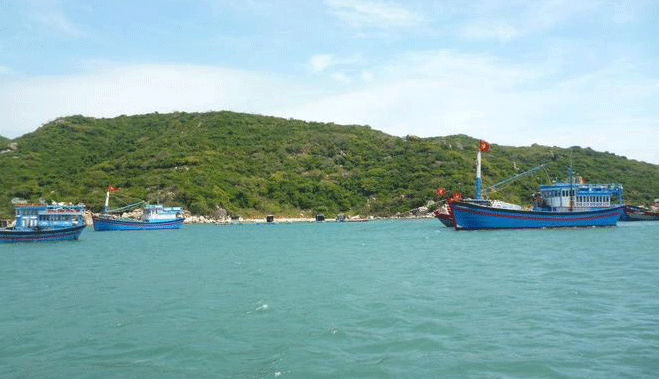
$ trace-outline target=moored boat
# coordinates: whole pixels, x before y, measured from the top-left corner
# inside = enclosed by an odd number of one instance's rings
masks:
[[[616,206],[599,209],[567,211],[523,210],[504,209],[484,206],[467,202],[457,202],[451,204],[456,230],[485,229],[505,229],[538,228],[580,227],[603,226],[615,226],[622,212],[622,206]]]
[[[12,227],[0,228],[0,242],[8,242],[10,243],[21,242],[59,241],[62,240],[77,240],[85,227],[84,215],[85,207],[83,204],[71,205],[19,202],[15,204],[16,214],[15,225]]]
[[[459,193],[454,193],[450,201],[462,201],[490,207],[522,210],[520,206],[496,200],[492,200],[479,198],[462,199]],[[505,185],[545,167],[545,165],[543,164],[494,184],[485,189],[484,192],[493,191],[501,186]],[[444,205],[443,207],[438,209],[433,212],[434,216],[447,227],[454,227],[454,221],[448,205]],[[436,189],[436,193],[440,198],[447,194],[447,190],[443,187],[439,187]],[[477,191],[479,191],[480,186],[477,179]],[[489,144],[486,145],[489,151]]]
[[[568,182],[545,185],[540,185],[533,209],[525,210],[520,207],[510,207],[502,208],[489,205],[478,204],[470,201],[449,201],[450,213],[456,230],[489,229],[548,228],[570,227],[615,226],[623,211],[622,200],[623,188],[621,184],[594,184],[578,183],[573,180],[571,167]],[[481,151],[489,150],[489,143],[486,150],[484,150],[481,143],[478,153],[477,162],[476,199],[481,199],[480,188],[481,181],[480,174]],[[611,202],[616,196],[620,204],[612,206]]]
[[[519,210],[523,209],[520,206],[496,200],[480,199],[467,199],[457,200],[454,201],[462,201],[468,203],[489,207],[500,209],[508,209]],[[434,211],[434,216],[447,227],[454,227],[454,221],[452,216],[450,212],[450,207],[446,207],[446,209],[439,209]]]
[[[110,186],[107,191],[105,204],[104,213],[100,215],[93,215],[92,218],[95,231],[134,230],[178,229],[184,224],[183,209],[180,207],[165,207],[160,204],[145,204],[142,210],[142,216],[138,218],[132,217],[121,217],[113,215],[109,209],[109,200],[110,192],[116,191],[116,187]],[[144,202],[139,202],[120,209],[141,205]]]
[[[636,206],[626,205],[624,207],[624,213],[621,220],[626,221],[659,221],[659,212],[650,210]]]

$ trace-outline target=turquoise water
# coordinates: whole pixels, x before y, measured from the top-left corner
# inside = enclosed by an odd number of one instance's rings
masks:
[[[455,232],[432,219],[354,223],[324,223],[261,225],[188,225],[176,231],[95,232],[88,228],[77,242],[0,245],[0,378],[514,378],[656,378],[659,365],[659,223],[623,223],[614,228]]]

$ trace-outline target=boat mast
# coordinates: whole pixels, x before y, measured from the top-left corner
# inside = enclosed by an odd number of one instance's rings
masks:
[[[109,189],[106,193],[106,195],[104,211],[105,214],[108,214],[109,208],[109,200],[110,192]]]
[[[475,198],[477,199],[481,199],[482,178],[481,177],[481,150],[479,147],[477,154],[477,161],[476,182],[476,193]]]
[[[572,161],[571,164],[569,168],[569,183],[570,185],[568,194],[570,211],[573,211],[574,209],[573,187],[573,180]]]

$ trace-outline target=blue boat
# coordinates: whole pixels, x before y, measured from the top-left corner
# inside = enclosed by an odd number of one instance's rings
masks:
[[[615,226],[623,213],[623,188],[621,184],[588,184],[574,181],[570,167],[568,182],[556,183],[539,186],[539,193],[535,198],[533,210],[525,210],[520,207],[503,207],[466,200],[454,201],[448,203],[455,230],[494,229],[544,228],[574,227]],[[479,149],[477,160],[476,195],[477,200],[481,200],[480,155]],[[616,196],[619,204],[611,205]]]
[[[615,226],[622,213],[622,206],[615,206],[591,210],[557,211],[535,210],[518,210],[489,207],[467,202],[456,202],[451,205],[456,230],[485,229],[505,229],[538,228],[579,227],[604,226]]]
[[[92,218],[95,231],[134,230],[176,229],[180,229],[184,222],[183,211],[182,207],[165,207],[160,204],[147,204],[143,202],[139,202],[125,207],[113,210],[118,211],[133,207],[138,205],[145,204],[142,210],[142,215],[140,218],[126,217],[119,217],[111,214],[108,206],[110,192],[116,190],[116,187],[108,187],[105,204],[104,213],[100,215],[92,215]]]
[[[485,206],[499,208],[522,210],[520,206],[496,200],[492,201],[478,196],[478,198],[461,199],[461,193],[460,196],[460,200],[470,203]],[[533,173],[545,167],[547,165],[543,164],[494,184],[483,190],[487,194],[488,191],[493,191],[504,185],[508,184],[525,176]],[[455,227],[454,220],[451,214],[449,206],[444,209],[438,209],[434,211],[434,216],[447,227]],[[443,196],[446,194],[446,189],[442,187],[436,190],[438,195]],[[479,181],[477,178],[477,194],[480,189]]]
[[[0,242],[12,243],[21,242],[57,241],[64,240],[77,240],[85,227],[84,212],[86,207],[82,204],[74,205],[67,205],[19,202],[15,204],[16,215],[14,227],[0,228]]]

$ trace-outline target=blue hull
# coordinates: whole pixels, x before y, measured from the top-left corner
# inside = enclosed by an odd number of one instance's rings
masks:
[[[572,227],[615,226],[623,211],[623,207],[619,206],[589,211],[567,212],[527,211],[496,208],[461,202],[453,202],[451,208],[456,230],[491,229],[549,228]]]
[[[180,218],[170,221],[149,222],[137,220],[117,219],[93,216],[94,229],[97,231],[131,230],[144,230],[167,229],[180,229],[185,219],[184,218]]]
[[[53,241],[74,240],[78,240],[79,236],[85,227],[85,225],[73,227],[48,230],[0,230],[0,242],[10,243],[33,242]]]

